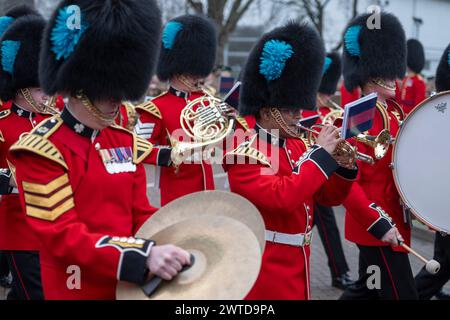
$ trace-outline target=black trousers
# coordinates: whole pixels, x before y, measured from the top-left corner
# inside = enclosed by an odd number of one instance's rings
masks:
[[[441,266],[440,271],[436,274],[431,274],[426,271],[425,267],[422,268],[420,272],[416,275],[415,279],[418,292],[419,296],[419,299],[427,300],[432,298],[436,294],[437,294],[450,278],[450,236],[443,236],[439,233],[435,233],[434,252],[434,259],[439,262]]]
[[[365,246],[357,245],[360,251],[359,256],[359,278],[355,284],[346,289],[339,300],[417,300],[418,296],[408,256],[406,253],[398,252],[393,251],[390,246]],[[373,277],[376,273],[371,266],[379,266],[379,287],[370,289],[368,284],[372,284]]]
[[[7,298],[9,300],[43,300],[44,296],[41,281],[41,277],[39,256],[38,252],[30,251],[5,251],[8,262],[13,278],[12,287]]]
[[[9,267],[7,258],[5,252],[1,251],[0,252],[0,278],[8,276],[9,272]]]
[[[314,213],[314,222],[318,229],[320,237],[326,253],[329,267],[332,277],[337,277],[347,273],[349,269],[344,253],[339,231],[334,213],[332,208],[323,206],[317,203],[316,202]]]

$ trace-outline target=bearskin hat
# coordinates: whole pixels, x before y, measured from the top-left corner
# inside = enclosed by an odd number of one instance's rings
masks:
[[[202,77],[206,77],[211,71],[214,65],[216,56],[217,40],[216,29],[212,21],[204,17],[195,15],[184,15],[173,19],[166,24],[163,30],[162,39],[162,45],[159,58],[157,70],[157,75],[162,81],[166,81],[175,75],[188,75]]]
[[[380,16],[380,27],[375,26],[368,28],[368,22],[373,14],[367,14],[359,15],[350,22],[346,28],[344,35],[343,71],[345,87],[349,91],[353,91],[354,88],[361,87],[373,78],[392,79],[403,78],[406,71],[406,42],[405,33],[401,24],[395,16],[381,11]]]
[[[119,100],[138,100],[145,92],[150,82],[156,60],[159,47],[161,24],[161,13],[154,0],[64,0],[58,6],[52,16],[45,31],[40,58],[40,66],[39,73],[42,86],[47,94],[53,95],[57,93],[74,95],[82,93],[94,101],[114,99]]]
[[[285,26],[277,28],[265,34],[251,51],[243,72],[239,111],[243,115],[257,115],[262,107],[314,109],[316,104],[316,96],[322,75],[325,56],[324,45],[317,31],[309,25],[295,22],[289,22]]]
[[[340,53],[333,52],[326,55],[323,71],[323,74],[319,90],[320,93],[331,95],[335,94],[337,87],[337,85],[342,73],[342,67]]]
[[[450,90],[450,43],[449,45],[445,50],[442,56],[436,72],[435,83],[437,92],[446,91]]]
[[[407,67],[413,71],[413,72],[418,74],[421,72],[424,67],[425,63],[425,54],[423,46],[421,42],[415,39],[409,39],[407,42]]]
[[[27,15],[38,15],[38,12],[34,9],[26,5],[20,5],[12,8],[5,13],[5,15],[0,17],[0,37],[1,37],[14,20],[20,17]]]
[[[36,15],[28,15],[16,19],[6,31],[1,39],[0,46],[0,59],[1,63],[0,82],[0,99],[4,101],[13,99],[19,89],[34,87],[40,87],[38,74],[40,45],[46,23],[42,16]]]

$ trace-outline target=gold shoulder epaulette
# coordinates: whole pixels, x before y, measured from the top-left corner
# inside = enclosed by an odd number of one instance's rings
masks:
[[[167,90],[160,93],[160,94],[150,99],[152,100],[152,101],[167,94],[169,92]]]
[[[146,140],[141,138],[135,134],[133,132],[133,161],[135,164],[139,164],[143,160],[150,154],[153,148],[153,144]]]
[[[61,153],[56,147],[48,138],[48,137],[60,127],[63,122],[59,116],[55,116],[42,122],[29,133],[22,136],[9,150],[13,152],[18,151],[28,151],[37,154],[55,162],[68,169],[67,165]]]
[[[11,112],[8,108],[8,110],[4,110],[0,112],[0,119],[6,118],[7,116],[11,114]]]
[[[145,111],[156,117],[160,119],[162,119],[162,116],[160,111],[156,105],[151,101],[147,101],[149,102],[146,102],[136,106],[135,108],[138,109]]]
[[[139,137],[139,136],[132,132],[120,126],[116,125],[113,125],[109,127],[126,132],[131,135],[133,136],[133,162],[134,164],[138,164],[150,154],[153,148],[153,144],[146,140]]]
[[[235,149],[227,153],[225,156],[229,156],[229,155],[233,156],[244,157],[254,159],[258,161],[260,163],[266,166],[271,167],[270,161],[269,160],[267,156],[252,146],[253,142],[255,141],[258,136],[259,135],[254,135],[253,137],[246,141],[242,143]]]
[[[236,116],[236,119],[239,124],[247,131],[251,130],[250,129],[250,128],[247,122],[244,118],[240,116]]]

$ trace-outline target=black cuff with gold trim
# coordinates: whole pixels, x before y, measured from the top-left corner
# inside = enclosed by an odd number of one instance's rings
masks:
[[[110,246],[116,248],[121,253],[117,276],[118,280],[139,284],[143,284],[147,277],[149,271],[147,267],[147,260],[151,250],[155,243],[154,241],[129,237],[113,237],[105,236],[98,241],[95,248],[101,248]]]
[[[311,149],[311,151],[308,157],[311,161],[315,162],[327,177],[328,179],[339,167],[339,166],[335,159],[328,153],[325,149],[318,145],[314,145]]]
[[[380,215],[379,218],[366,230],[378,239],[380,239],[392,228],[396,226],[393,222],[392,218],[380,207],[373,203],[369,205],[369,209],[370,208],[377,211]]]
[[[0,170],[0,195],[7,195],[11,193],[13,189],[10,185],[11,173],[12,172],[8,169],[2,168]]]
[[[356,180],[358,174],[358,170],[357,166],[355,169],[350,169],[343,167],[339,167],[336,171],[335,173],[341,177],[347,180],[352,180],[350,181]]]
[[[172,162],[171,157],[172,148],[168,147],[160,147],[158,151],[157,161],[157,165],[159,166],[163,166],[167,167],[171,166]]]

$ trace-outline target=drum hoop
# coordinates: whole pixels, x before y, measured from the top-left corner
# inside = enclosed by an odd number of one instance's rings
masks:
[[[438,232],[450,234],[450,229],[449,231],[445,231],[434,225],[429,222],[412,207],[410,203],[406,198],[402,190],[398,180],[396,167],[397,157],[397,146],[396,141],[403,131],[405,126],[404,125],[411,116],[427,103],[441,96],[450,94],[450,91],[443,91],[425,99],[412,109],[412,111],[407,115],[399,129],[395,138],[395,141],[393,145],[392,160],[392,167],[394,182],[397,190],[403,203],[409,211],[413,214],[415,218],[428,227],[433,230]]]

